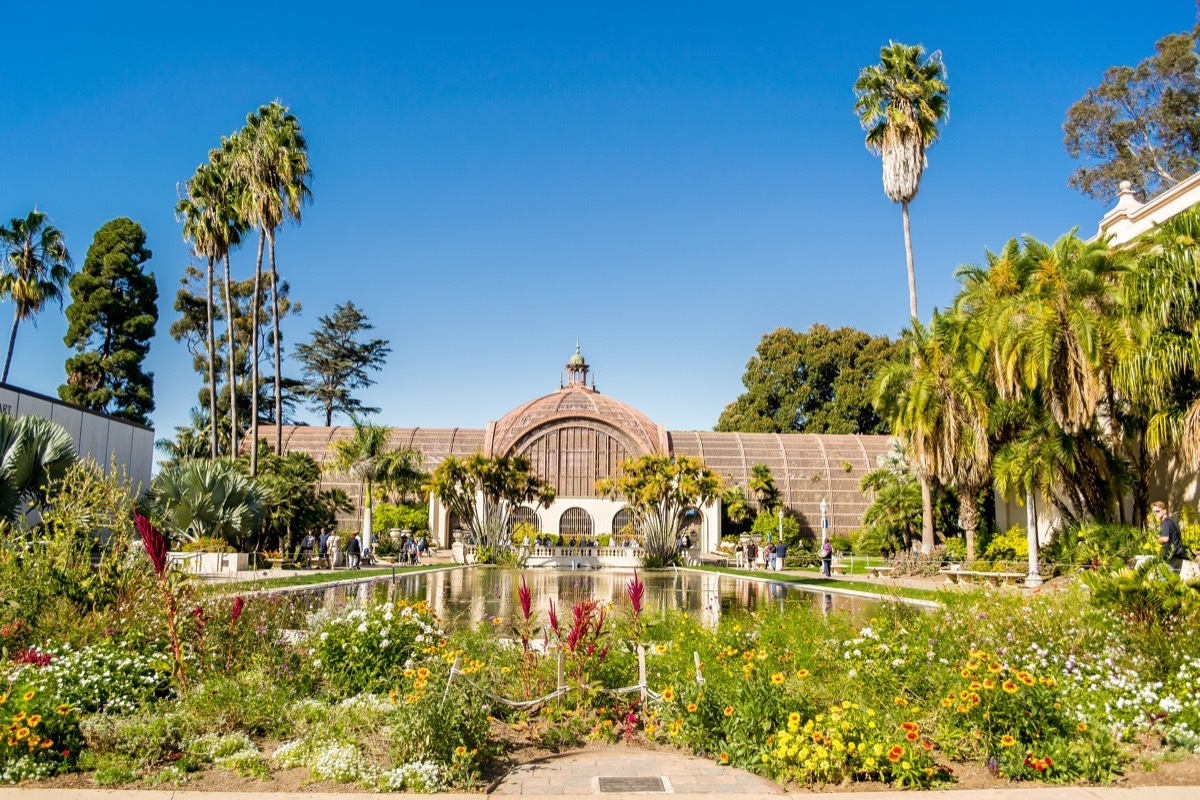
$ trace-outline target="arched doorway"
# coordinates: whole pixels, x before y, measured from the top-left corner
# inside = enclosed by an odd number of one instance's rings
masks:
[[[591,536],[593,532],[593,521],[591,516],[584,508],[572,507],[564,511],[559,520],[559,535],[576,536]]]

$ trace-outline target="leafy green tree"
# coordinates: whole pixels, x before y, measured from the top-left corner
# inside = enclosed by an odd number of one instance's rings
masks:
[[[598,494],[622,497],[632,511],[635,523],[643,538],[644,564],[649,567],[670,565],[678,558],[678,540],[687,510],[706,505],[719,496],[722,486],[721,478],[698,458],[687,456],[671,456],[659,453],[651,453],[637,458],[626,459],[619,472],[597,483]]]
[[[873,434],[887,432],[886,424],[875,411],[872,401],[873,382],[880,369],[899,354],[899,346],[884,336],[875,336],[847,327],[832,330],[822,324],[814,324],[806,333],[782,327],[763,336],[741,379],[747,390],[723,411],[716,427],[720,431],[760,432],[849,433]]]
[[[450,455],[440,463],[429,479],[428,489],[442,504],[455,513],[473,536],[478,547],[477,558],[484,561],[493,560],[504,561],[512,545],[511,512],[523,503],[546,507],[553,502],[555,495],[553,487],[541,481],[532,471],[528,460],[520,456],[487,458],[477,453],[464,460]]]
[[[381,369],[391,349],[385,339],[359,340],[362,334],[373,329],[365,314],[350,301],[336,307],[332,315],[319,317],[320,327],[311,333],[311,342],[297,345],[295,354],[307,382],[304,393],[315,409],[325,414],[325,426],[331,426],[334,413],[357,417],[371,413],[378,413],[379,409],[364,406],[351,392],[374,384],[367,371]]]
[[[880,51],[881,63],[862,68],[854,87],[856,98],[855,110],[866,133],[866,148],[882,157],[884,190],[889,199],[902,204],[902,211],[910,300],[910,317],[918,318],[915,272],[909,218],[909,203],[916,197],[927,160],[926,151],[940,136],[939,126],[948,118],[948,88],[940,51],[927,56],[923,47],[891,42]]]
[[[149,349],[158,319],[158,293],[154,275],[145,271],[144,266],[153,254],[146,247],[146,234],[138,223],[123,217],[108,222],[96,233],[81,270],[72,276],[69,283],[72,301],[65,311],[70,326],[63,341],[79,353],[66,361],[67,383],[59,388],[59,396],[65,401],[148,425],[148,415],[154,408],[153,373],[144,372],[142,366]]]
[[[263,489],[240,471],[235,463],[226,459],[192,459],[165,467],[153,478],[150,493],[150,506],[155,516],[160,519],[176,540],[190,541],[205,537],[221,538],[239,549],[245,549],[246,544],[257,529],[265,511]]]
[[[0,383],[7,383],[19,324],[36,316],[48,302],[57,302],[61,307],[63,290],[72,272],[72,261],[61,231],[49,224],[46,214],[35,209],[24,218],[13,218],[7,227],[0,227],[0,252],[4,255],[3,271],[0,275],[0,298],[11,300],[15,306],[14,320]]]
[[[721,506],[723,515],[727,524],[722,527],[727,535],[742,530],[745,523],[753,517],[753,510],[743,488],[735,485],[725,488],[721,494]],[[732,527],[736,530],[729,531],[728,527]]]
[[[61,479],[77,460],[75,445],[68,431],[61,425],[45,418],[33,416],[16,417],[6,413],[0,413],[0,519],[15,521],[22,517],[25,504],[44,501],[47,488],[52,482]]]
[[[297,118],[277,100],[248,115],[246,125],[236,137],[233,166],[239,181],[245,188],[240,209],[242,217],[260,232],[253,297],[253,315],[257,316],[260,306],[262,264],[265,244],[269,243],[272,333],[275,375],[275,419],[282,417],[282,400],[279,283],[276,265],[276,236],[279,228],[289,220],[299,224],[303,205],[311,199],[310,181],[312,177],[306,141]],[[258,420],[256,395],[252,400],[251,438],[256,441]],[[258,383],[258,353],[256,340],[252,360],[254,383]],[[275,451],[282,451],[282,430],[276,428]],[[257,474],[256,449],[252,453],[251,474]]]
[[[337,513],[351,511],[353,507],[346,493],[342,489],[318,490],[322,470],[312,457],[305,453],[291,452],[280,457],[267,447],[260,455],[260,471],[256,481],[263,492],[265,512],[262,527],[263,539],[288,551],[303,533],[321,527],[335,527]],[[244,457],[239,463],[248,468],[248,458]]]
[[[1071,177],[1068,184],[1092,198],[1101,200],[1116,197],[1120,182],[1128,180],[1143,199],[1177,184],[1200,168],[1200,60],[1195,49],[1200,32],[1200,24],[1192,32],[1167,35],[1155,44],[1156,53],[1134,67],[1114,66],[1105,71],[1101,85],[1091,89],[1068,110],[1064,130],[1064,144],[1070,157],[1086,160]]]

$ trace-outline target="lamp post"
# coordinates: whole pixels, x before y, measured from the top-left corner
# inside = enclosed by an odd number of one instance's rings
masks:
[[[781,504],[778,509],[778,533],[779,537],[778,541],[783,543],[783,505]]]
[[[828,520],[827,516],[828,508],[827,498],[823,498],[820,502],[821,525],[822,531],[822,538],[823,542],[827,538]]]

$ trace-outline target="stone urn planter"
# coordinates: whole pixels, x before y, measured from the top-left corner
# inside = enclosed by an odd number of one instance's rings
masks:
[[[393,542],[397,542],[401,541],[403,533],[400,528],[391,528],[388,533],[389,537]]]

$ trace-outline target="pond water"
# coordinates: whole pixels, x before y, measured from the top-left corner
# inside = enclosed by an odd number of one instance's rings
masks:
[[[394,596],[414,601],[425,600],[448,627],[457,628],[488,623],[495,617],[511,618],[519,613],[517,594],[523,575],[530,589],[535,610],[544,621],[551,598],[562,619],[573,602],[590,597],[620,608],[627,606],[627,587],[634,570],[608,569],[601,570],[511,569],[478,567],[396,575]],[[877,601],[706,572],[664,570],[637,573],[646,587],[644,604],[649,613],[678,608],[712,626],[724,615],[761,610],[772,605],[781,609],[802,608],[822,613],[846,613],[868,616],[880,605]],[[323,590],[319,600],[326,604],[371,593],[388,593],[392,579],[382,579],[368,585],[342,585]]]

